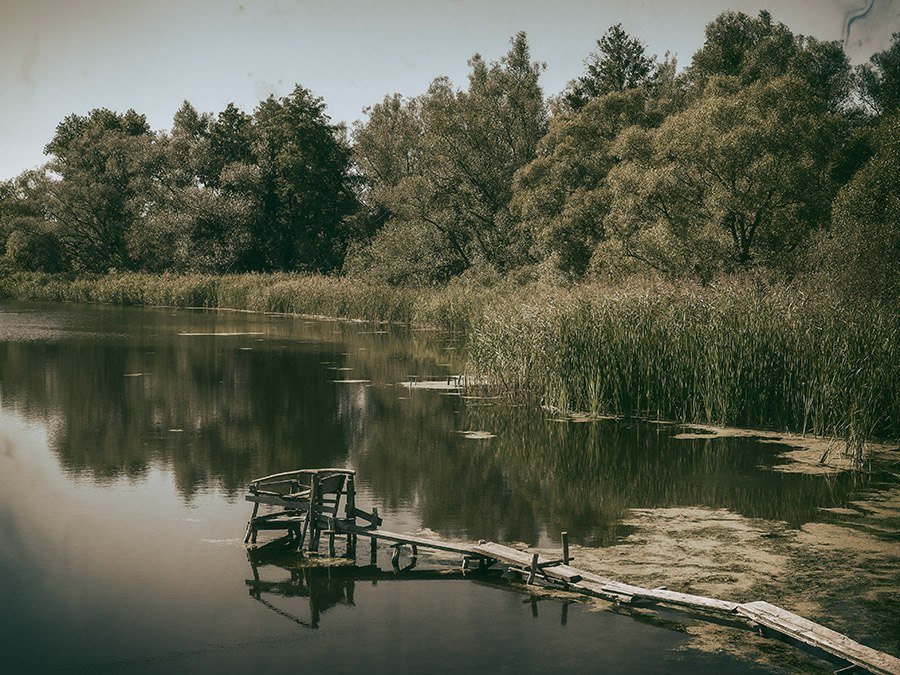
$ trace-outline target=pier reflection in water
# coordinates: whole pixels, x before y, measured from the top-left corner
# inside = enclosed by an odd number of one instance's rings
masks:
[[[307,557],[296,552],[290,545],[290,538],[286,536],[258,547],[250,547],[247,552],[251,575],[245,582],[250,596],[276,614],[304,628],[318,629],[324,613],[337,606],[354,607],[357,584],[364,583],[374,588],[380,583],[425,582],[459,582],[482,583],[494,589],[513,593],[527,599],[532,617],[539,617],[539,601],[558,609],[559,626],[567,626],[570,606],[575,602],[564,594],[543,593],[539,595],[523,591],[520,584],[510,585],[500,570],[483,567],[467,568],[429,561],[418,567],[418,558],[415,554],[402,561],[392,554],[390,569],[384,569],[376,562],[359,566],[354,548],[346,548],[340,558]],[[653,626],[682,633],[690,619],[683,614],[664,610],[660,615],[620,608],[621,613]],[[306,600],[307,608],[298,608],[296,601],[288,608],[278,600],[293,600],[298,598]]]

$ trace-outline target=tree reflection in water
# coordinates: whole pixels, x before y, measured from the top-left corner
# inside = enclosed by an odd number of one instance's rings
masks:
[[[540,410],[397,386],[413,376],[437,378],[461,366],[452,362],[445,335],[396,332],[375,333],[358,324],[298,321],[287,318],[140,310],[67,310],[97,335],[0,342],[3,405],[49,426],[58,460],[68,472],[102,483],[121,476],[140,480],[152,465],[170,470],[184,499],[190,501],[198,491],[218,490],[236,500],[252,477],[301,467],[351,466],[358,471],[361,491],[386,514],[391,510],[412,511],[420,525],[451,537],[547,543],[567,529],[574,543],[608,545],[623,533],[622,519],[628,509],[697,505],[783,521],[793,526],[824,517],[820,507],[841,506],[873,477],[847,474],[833,477],[778,473],[759,468],[771,464],[779,448],[747,439],[677,440],[673,426],[611,420],[583,423],[556,421]],[[483,429],[496,437],[474,441],[458,432]],[[233,337],[184,335],[207,331],[244,333]]]

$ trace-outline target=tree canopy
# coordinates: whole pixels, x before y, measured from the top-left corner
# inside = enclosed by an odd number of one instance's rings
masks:
[[[896,247],[893,190],[896,124],[900,93],[900,33],[894,34],[890,46],[853,71],[839,44],[796,34],[766,13],[724,12],[706,26],[704,43],[682,71],[668,55],[660,62],[618,23],[599,37],[583,68],[561,93],[546,99],[540,81],[545,65],[533,59],[525,33],[512,36],[507,53],[491,63],[475,53],[462,87],[439,75],[418,96],[389,95],[368,108],[350,132],[330,120],[323,100],[298,84],[287,96],[266,98],[249,113],[230,103],[217,113],[201,112],[186,100],[174,114],[170,129],[153,131],[142,113],[101,108],[63,118],[46,147],[48,164],[0,184],[0,247],[3,269],[104,273],[111,270],[206,272],[285,271],[350,274],[397,284],[443,284],[462,274],[485,279],[550,273],[574,280],[595,275],[645,274],[706,280],[759,267],[789,279],[814,259],[849,288],[864,285],[849,272],[870,265],[875,276],[886,277],[888,265],[880,254]]]
[[[597,50],[591,53],[585,61],[586,73],[569,83],[566,91],[563,95],[564,102],[574,111],[578,111],[591,100],[603,95],[646,86],[652,83],[656,76],[657,65],[654,58],[647,56],[644,45],[637,39],[628,35],[620,24],[614,24],[597,42]]]

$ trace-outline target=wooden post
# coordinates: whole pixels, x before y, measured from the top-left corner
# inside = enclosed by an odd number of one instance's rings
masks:
[[[370,537],[370,565],[377,565],[377,539],[374,537]]]
[[[346,479],[345,519],[348,520],[351,527],[355,527],[356,522],[355,515],[355,478],[353,474],[349,474]],[[355,548],[355,535],[352,531],[347,533],[347,549]]]
[[[563,563],[568,566],[570,561],[569,551],[569,547],[568,532],[564,530],[561,534],[563,551]]]
[[[245,545],[249,541],[254,531],[254,521],[257,515],[259,507],[259,502],[255,502],[250,520],[248,521],[248,525],[244,540]]]
[[[318,518],[319,514],[318,504],[319,498],[319,478],[318,473],[314,473],[311,478],[310,500],[309,511],[309,551],[318,551],[319,537],[320,539]]]
[[[527,581],[528,584],[532,584],[534,582],[538,569],[538,563],[539,557],[536,552],[532,557],[530,565],[530,572]]]
[[[563,601],[561,612],[561,626],[567,626],[568,605],[569,603]]]
[[[392,544],[393,551],[391,557],[391,565],[395,572],[399,571],[399,564],[400,550],[401,544]]]

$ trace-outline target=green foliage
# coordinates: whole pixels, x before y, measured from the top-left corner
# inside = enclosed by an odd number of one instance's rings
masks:
[[[616,153],[624,160],[610,171],[609,184],[613,197],[607,224],[612,236],[621,242],[623,253],[669,276],[689,274],[708,281],[719,271],[729,271],[752,264],[788,265],[794,251],[808,239],[809,232],[827,223],[829,205],[836,189],[829,175],[831,139],[836,138],[836,123],[802,82],[789,77],[743,87],[733,78],[712,79],[703,98],[683,112],[670,117],[656,130],[626,130],[617,141]]]
[[[834,201],[831,230],[821,240],[813,257],[813,269],[817,270],[819,279],[851,297],[878,299],[897,309],[900,296],[900,283],[897,272],[897,264],[900,259],[900,113],[882,120],[874,135],[875,155],[841,190]]]
[[[445,283],[462,271],[463,262],[454,252],[440,231],[425,223],[412,221],[392,220],[381,228],[369,243],[352,248],[348,253],[343,270],[348,276],[396,285],[420,287]]]
[[[891,115],[900,112],[900,32],[893,34],[890,46],[886,49],[873,55],[868,64],[861,64],[856,71],[859,84],[860,93],[863,99],[876,114]]]
[[[394,220],[427,224],[436,230],[465,268],[482,262],[504,271],[527,259],[527,245],[522,241],[509,212],[513,172],[533,158],[536,144],[547,129],[547,110],[538,81],[543,65],[532,62],[524,33],[513,37],[511,49],[498,63],[486,64],[478,54],[472,58],[468,90],[456,92],[447,78],[436,78],[425,95],[405,103],[395,96],[370,109],[368,122],[355,128],[354,137],[361,166],[369,169],[371,207]]]
[[[567,89],[562,95],[563,102],[573,111],[578,111],[593,99],[606,94],[637,88],[645,88],[653,84],[656,76],[656,67],[655,59],[646,55],[644,45],[638,40],[629,36],[624,30],[621,24],[614,24],[597,42],[597,51],[590,54],[585,62],[586,74],[569,83]]]
[[[49,231],[41,220],[21,220],[13,224],[13,230],[6,242],[6,258],[15,270],[31,270],[50,273],[62,271],[65,267],[64,255],[59,239],[54,232]]]
[[[520,396],[529,396],[561,409],[599,415],[636,416],[804,432],[842,437],[852,452],[861,455],[865,441],[875,436],[895,437],[900,430],[898,328],[892,314],[877,306],[853,308],[831,302],[826,298],[806,298],[795,289],[760,289],[746,284],[701,288],[643,286],[615,289],[586,286],[571,294],[552,293],[510,306],[487,305],[486,318],[472,329],[469,344],[474,367],[502,389]]]
[[[339,268],[348,242],[343,222],[357,208],[350,171],[351,154],[342,127],[332,125],[324,111],[324,102],[298,85],[291,95],[277,100],[272,97],[262,102],[254,114],[252,153],[254,160],[251,171],[242,172],[241,179],[228,185],[228,189],[253,200],[257,214],[251,226],[246,268],[262,270],[291,270],[326,272]]]
[[[827,102],[831,109],[837,109],[845,104],[850,90],[851,72],[847,58],[838,42],[822,42],[812,38],[793,34],[783,23],[773,22],[769,12],[761,11],[756,19],[743,13],[729,11],[720,15],[706,27],[704,46],[694,54],[689,74],[699,93],[710,78],[723,75],[737,78],[745,85],[767,81],[790,75],[805,82],[813,93]]]
[[[536,158],[516,173],[512,208],[522,227],[534,242],[534,256],[539,259],[550,257],[563,272],[579,277],[584,274],[597,246],[606,239],[605,219],[609,211],[610,195],[606,182],[607,175],[619,160],[613,151],[613,143],[621,131],[631,126],[650,127],[657,125],[664,117],[660,112],[666,104],[643,88],[625,91],[605,94],[591,100],[576,113],[569,115],[558,115],[552,120],[550,129],[538,145]]]
[[[151,181],[159,158],[153,151],[153,136],[144,117],[131,110],[122,115],[106,109],[95,109],[86,116],[70,115],[59,124],[52,140],[46,145],[46,152],[54,155],[47,169],[60,179],[48,182],[44,206],[50,219],[56,223],[60,240],[74,270],[89,272],[134,268],[134,262],[128,252],[127,241],[130,233],[138,224],[144,205],[144,185]]]

